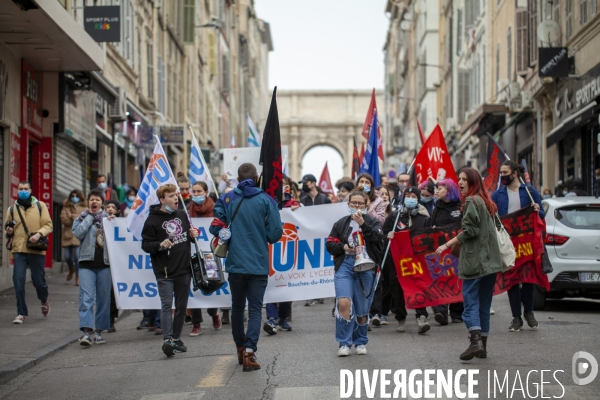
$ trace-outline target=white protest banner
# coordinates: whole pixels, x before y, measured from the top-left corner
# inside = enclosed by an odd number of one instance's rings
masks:
[[[269,259],[270,269],[268,286],[264,298],[265,303],[302,300],[335,296],[333,257],[326,251],[325,244],[334,223],[348,213],[346,203],[300,208],[292,212],[290,208],[280,211],[284,234],[280,241],[269,247]],[[160,305],[156,281],[152,268],[150,256],[141,249],[141,241],[136,240],[131,233],[127,231],[125,219],[118,218],[111,220],[104,219],[105,236],[108,249],[116,301],[118,309],[159,309]],[[198,291],[193,292],[191,288],[188,308],[207,308],[232,306],[229,287],[227,282],[220,290],[207,296]],[[208,230],[213,218],[193,218],[193,224],[199,231],[198,243],[201,251],[209,251],[209,241],[212,237]]]
[[[240,165],[244,163],[253,163],[257,169],[257,173],[260,175],[262,171],[262,167],[259,163],[260,155],[260,147],[241,147],[239,148],[229,148],[223,149],[224,172],[227,173],[230,178],[237,178],[237,172]],[[288,146],[282,146],[282,161],[288,158]]]

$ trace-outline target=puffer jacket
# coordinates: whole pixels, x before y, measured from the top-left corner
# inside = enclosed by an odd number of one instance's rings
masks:
[[[94,216],[86,210],[80,215],[84,218],[76,218],[73,224],[72,231],[75,237],[81,241],[80,248],[80,254],[79,261],[94,261],[95,252],[97,228],[94,222]],[[104,262],[108,267],[109,263],[108,252],[106,242],[103,249],[104,258]],[[108,214],[102,210],[102,218],[106,218]]]
[[[24,219],[28,230],[30,234],[39,233],[43,236],[48,236],[53,231],[53,224],[46,205],[44,202],[40,202],[32,195],[31,200],[32,205],[26,210],[20,205],[15,202],[12,206],[12,215],[10,206],[5,213],[5,222],[12,220],[16,221],[12,244],[12,253],[27,253],[45,255],[45,251],[38,251],[27,248],[26,245],[28,238],[23,227],[17,208],[19,208]]]
[[[70,199],[66,199],[63,203],[63,207],[61,211],[60,218],[61,222],[63,226],[61,237],[61,247],[78,246],[80,245],[80,241],[73,235],[72,231],[73,221],[86,209],[86,205],[81,202],[76,204],[70,201]]]
[[[386,217],[386,210],[387,206],[378,194],[375,199],[370,204],[368,208],[368,214],[378,219],[381,226],[384,222]]]

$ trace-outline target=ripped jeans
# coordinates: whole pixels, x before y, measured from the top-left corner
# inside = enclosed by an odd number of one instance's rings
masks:
[[[336,320],[336,341],[338,341],[340,346],[365,345],[368,343],[367,331],[368,327],[368,316],[374,293],[374,287],[375,274],[372,270],[356,274],[352,269],[355,262],[355,257],[352,255],[345,257],[339,268],[335,273],[334,280],[336,299],[336,308],[335,312]],[[341,298],[345,298],[350,299],[351,303],[350,314],[350,319],[348,320],[341,316],[338,309],[338,303]],[[356,317],[365,317],[365,324],[359,324]],[[367,293],[369,297],[365,297]]]

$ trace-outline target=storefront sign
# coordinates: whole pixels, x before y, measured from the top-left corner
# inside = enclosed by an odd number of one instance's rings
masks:
[[[38,188],[37,192],[38,199],[46,203],[49,210],[51,210],[52,204],[52,137],[44,137],[40,145],[40,156],[38,176],[39,181],[37,187]]]
[[[62,130],[64,134],[81,143],[91,150],[96,152],[96,131],[95,127],[96,121],[96,104],[97,96],[95,92],[91,91],[75,90],[65,83],[65,95],[63,109]]]
[[[556,119],[556,125],[560,124],[563,120],[595,100],[600,94],[600,63],[579,79],[566,81],[557,91],[554,108]]]
[[[547,48],[539,47],[539,77],[568,77],[569,72],[568,49],[564,47],[552,48],[553,47]]]
[[[93,6],[84,8],[84,26],[87,33],[97,42],[121,42],[120,11],[120,6]]]
[[[159,127],[160,131],[161,142],[163,146],[184,146],[184,137],[185,127],[182,125],[179,126]]]
[[[10,137],[10,199],[16,199],[18,194],[18,184],[20,180],[21,148],[21,137],[18,131],[18,129],[14,131],[11,128]]]
[[[22,96],[22,128],[28,131],[41,140],[42,134],[42,88],[43,84],[42,73],[29,64],[24,60],[22,60],[22,80],[21,84]]]

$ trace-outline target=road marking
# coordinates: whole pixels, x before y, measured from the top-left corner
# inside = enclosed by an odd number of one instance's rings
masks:
[[[202,378],[196,388],[217,387],[225,386],[227,379],[227,377],[225,373],[228,368],[237,357],[238,356],[219,356],[208,374]]]
[[[203,398],[205,393],[204,390],[200,392],[173,393],[160,394],[143,396],[140,400],[199,400]]]

